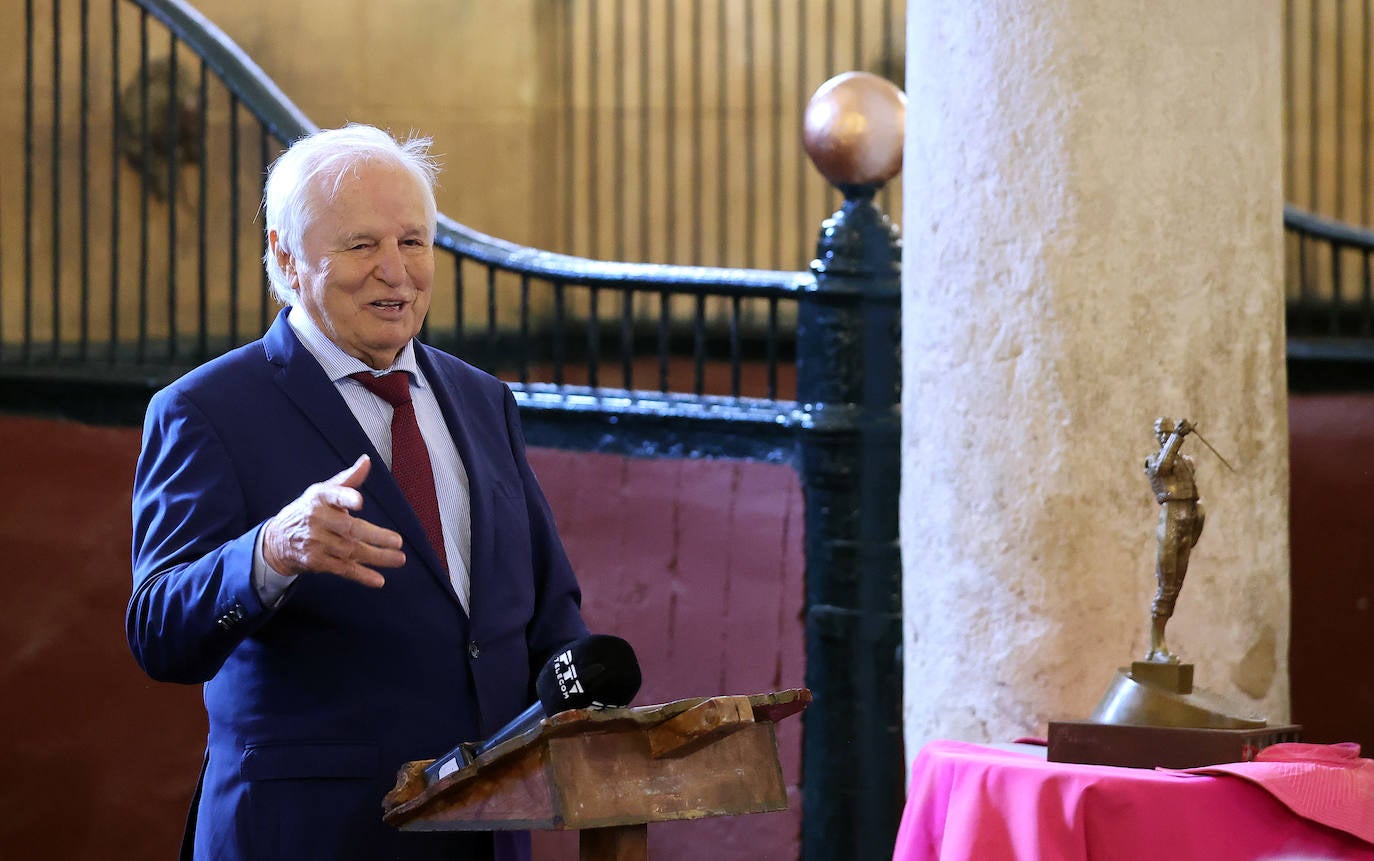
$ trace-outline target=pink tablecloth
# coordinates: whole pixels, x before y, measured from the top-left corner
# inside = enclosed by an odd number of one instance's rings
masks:
[[[1374,846],[1352,835],[1300,817],[1258,785],[1231,777],[1045,762],[1043,751],[1007,750],[942,740],[923,747],[913,765],[907,800],[893,861],[1002,861],[1072,861],[1077,858],[1098,861],[1312,861],[1335,859],[1374,861]]]

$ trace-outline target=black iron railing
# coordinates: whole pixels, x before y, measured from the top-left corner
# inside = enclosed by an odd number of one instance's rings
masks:
[[[1289,269],[1287,302],[1289,336],[1303,338],[1374,339],[1374,231],[1325,218],[1288,206],[1284,213],[1284,223],[1288,241],[1287,258]]]
[[[1368,391],[1374,384],[1374,234],[1372,230],[1313,215],[1290,205],[1284,211],[1286,250],[1286,311],[1289,388],[1299,391],[1327,389]]]
[[[1374,125],[1374,3],[1339,0],[1284,0],[1284,177],[1285,277],[1290,387],[1296,389],[1331,388],[1368,390],[1374,383],[1374,284],[1371,255],[1374,250],[1374,172],[1370,133]]]
[[[135,375],[164,381],[263,332],[274,311],[260,263],[262,236],[254,222],[265,168],[286,143],[315,128],[242,52],[189,7],[177,2],[103,3],[94,25],[89,0],[49,0],[50,17],[27,0],[23,197],[15,204],[23,235],[6,234],[4,258],[23,261],[21,273],[0,272],[0,363],[14,370]],[[809,273],[598,262],[505,244],[441,217],[436,284],[452,286],[437,293],[424,336],[515,382],[757,398],[777,405],[794,397],[796,296],[815,280]],[[77,12],[80,62],[73,74],[63,53],[67,12]],[[95,99],[98,79],[110,82]],[[39,34],[38,18],[52,29]]]
[[[8,229],[0,240],[5,260],[23,261],[0,269],[0,362],[8,371],[166,379],[260,333],[273,313],[261,264],[262,231],[254,226],[264,169],[284,139],[309,123],[241,53],[183,4],[48,0],[48,15],[26,0],[22,192],[6,187],[0,205]],[[76,62],[65,54],[76,42]]]

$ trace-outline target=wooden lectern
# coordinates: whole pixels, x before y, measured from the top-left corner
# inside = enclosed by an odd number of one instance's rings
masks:
[[[686,699],[651,707],[571,710],[546,719],[537,730],[500,744],[468,765],[427,786],[423,771],[433,760],[410,762],[399,772],[397,784],[384,800],[384,821],[404,830],[484,830],[579,829],[579,858],[636,861],[647,858],[647,825],[651,822],[785,810],[787,801],[773,723],[803,710],[812,698],[807,688],[765,694]]]

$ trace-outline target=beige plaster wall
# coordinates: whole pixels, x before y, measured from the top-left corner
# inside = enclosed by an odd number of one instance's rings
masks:
[[[233,0],[197,0],[196,7],[230,36],[316,124],[328,127],[351,121],[372,123],[403,135],[413,130],[431,136],[444,164],[439,193],[439,210],[480,230],[525,244],[538,238],[533,212],[536,134],[536,11],[549,0],[507,0],[497,3],[463,0],[436,3],[423,0],[302,0],[274,3]],[[527,205],[508,206],[508,197]]]
[[[1281,255],[1280,13],[1277,0],[1142,3],[1065,0],[979,3],[939,0],[909,8],[904,293],[904,423],[902,533],[905,579],[907,749],[912,755],[933,736],[996,742],[1043,731],[1051,718],[1087,718],[1117,667],[1145,655],[1158,511],[1142,471],[1156,415],[1189,416],[1237,468],[1233,474],[1190,439],[1208,519],[1168,634],[1172,646],[1197,665],[1197,683],[1280,721],[1287,713],[1288,576],[1286,427]]]

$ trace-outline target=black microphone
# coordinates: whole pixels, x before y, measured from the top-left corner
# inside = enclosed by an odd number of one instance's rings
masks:
[[[498,745],[536,729],[545,718],[567,710],[592,707],[617,707],[627,705],[638,691],[641,683],[641,673],[633,650],[625,640],[611,635],[590,635],[565,647],[547,662],[536,677],[535,686],[538,700],[483,742],[463,742],[424,769],[426,784],[432,784],[472,762]]]

